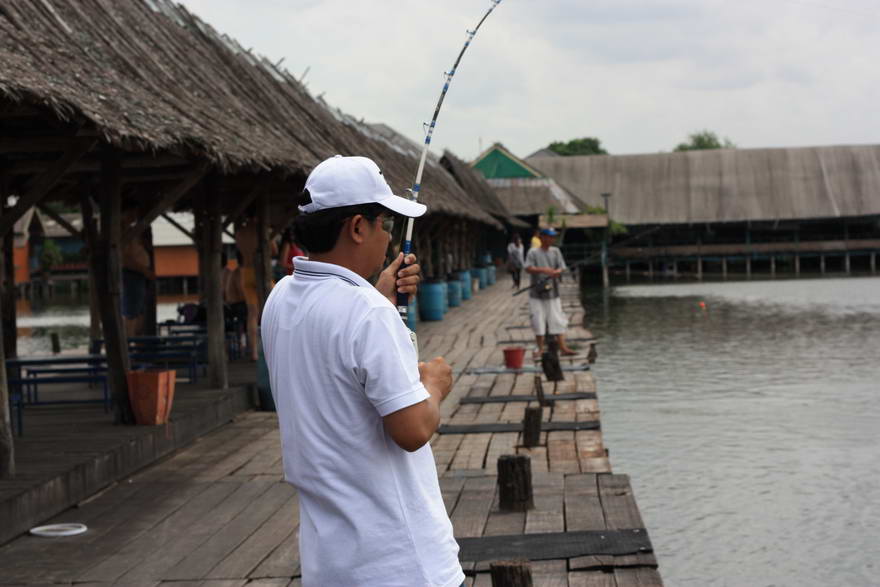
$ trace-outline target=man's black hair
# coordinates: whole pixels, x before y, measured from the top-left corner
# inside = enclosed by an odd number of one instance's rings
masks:
[[[371,203],[333,208],[307,214],[302,212],[294,219],[294,234],[295,242],[309,253],[325,253],[333,249],[337,242],[345,220],[356,215],[361,215],[371,221],[375,220],[383,213],[392,214],[391,210],[379,204]],[[304,205],[311,201],[308,191],[304,190],[297,203]]]

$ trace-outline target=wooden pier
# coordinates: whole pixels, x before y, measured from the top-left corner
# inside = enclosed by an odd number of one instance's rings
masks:
[[[507,328],[527,325],[526,296],[511,297],[506,280],[478,293],[439,322],[418,324],[421,358],[443,355],[456,369],[455,387],[442,406],[442,430],[432,441],[443,495],[459,543],[468,585],[490,586],[492,561],[526,559],[535,585],[602,586],[661,585],[656,559],[626,475],[613,474],[601,433],[596,384],[586,360],[590,342],[582,342],[580,355],[564,359],[565,380],[556,384],[538,376],[545,401],[541,411],[542,429],[535,446],[523,447],[522,424],[527,407],[538,407],[535,372],[504,370],[502,349],[510,339],[529,339],[529,330]],[[281,480],[280,442],[274,413],[248,412],[185,449],[49,521],[87,523],[90,532],[78,537],[50,540],[25,535],[0,548],[0,584],[162,584],[224,586],[253,585],[299,585],[296,492]],[[527,455],[530,460],[534,507],[525,511],[500,511],[496,462],[503,455]],[[583,322],[574,283],[563,289],[572,326]],[[592,335],[579,326],[569,328],[568,338],[589,341]],[[533,364],[527,351],[525,367]]]

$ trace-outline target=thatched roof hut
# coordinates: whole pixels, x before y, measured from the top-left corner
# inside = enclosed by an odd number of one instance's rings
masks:
[[[34,174],[43,173],[75,140],[97,141],[70,171],[67,184],[78,182],[77,174],[95,172],[100,143],[125,151],[129,160],[122,163],[128,189],[146,199],[161,191],[163,179],[172,185],[190,172],[194,162],[205,161],[225,178],[211,193],[223,197],[225,209],[233,208],[252,187],[255,175],[263,174],[266,190],[278,204],[287,201],[311,167],[332,154],[362,154],[376,159],[396,192],[408,187],[416,164],[412,157],[365,133],[352,121],[313,99],[288,72],[243,48],[181,7],[165,0],[141,0],[108,3],[97,0],[47,1],[6,3],[0,10],[0,115],[4,128],[0,149],[13,176],[11,191],[22,188]],[[493,224],[491,217],[462,204],[462,191],[440,168],[425,171],[425,202],[432,210]]]
[[[613,193],[610,206],[613,219],[629,225],[667,223],[676,224],[854,217],[880,214],[880,145],[791,148],[731,149],[636,155],[602,155],[559,157],[529,157],[528,163],[553,178],[584,201],[597,206],[602,206],[601,192]]]
[[[527,228],[529,225],[513,216],[480,172],[476,170],[447,150],[439,162],[456,180],[473,202],[507,225],[516,228]]]

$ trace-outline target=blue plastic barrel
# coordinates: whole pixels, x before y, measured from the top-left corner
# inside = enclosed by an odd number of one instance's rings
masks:
[[[447,299],[449,307],[456,307],[461,305],[462,297],[462,284],[460,280],[447,281]]]
[[[449,308],[448,303],[448,288],[447,283],[444,281],[438,283],[441,285],[442,289],[443,314],[447,313]]]
[[[488,272],[487,268],[483,267],[478,269],[479,286],[481,290],[488,286]]]
[[[487,268],[487,284],[492,285],[496,283],[496,267],[493,265],[489,265]]]
[[[471,275],[469,271],[462,271],[458,273],[461,285],[461,297],[462,301],[471,299],[472,295],[471,280]]]
[[[407,318],[407,326],[411,331],[416,332],[418,309],[418,303],[417,298],[413,298],[409,304]]]
[[[446,294],[445,282],[434,282],[432,283],[427,283],[420,287],[420,292],[419,296],[420,300],[420,316],[423,321],[438,321],[443,319],[443,311]]]

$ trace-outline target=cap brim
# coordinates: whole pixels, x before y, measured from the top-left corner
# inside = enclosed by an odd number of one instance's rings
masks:
[[[423,204],[399,196],[393,195],[376,202],[398,214],[408,217],[420,217],[427,211],[427,207]]]

